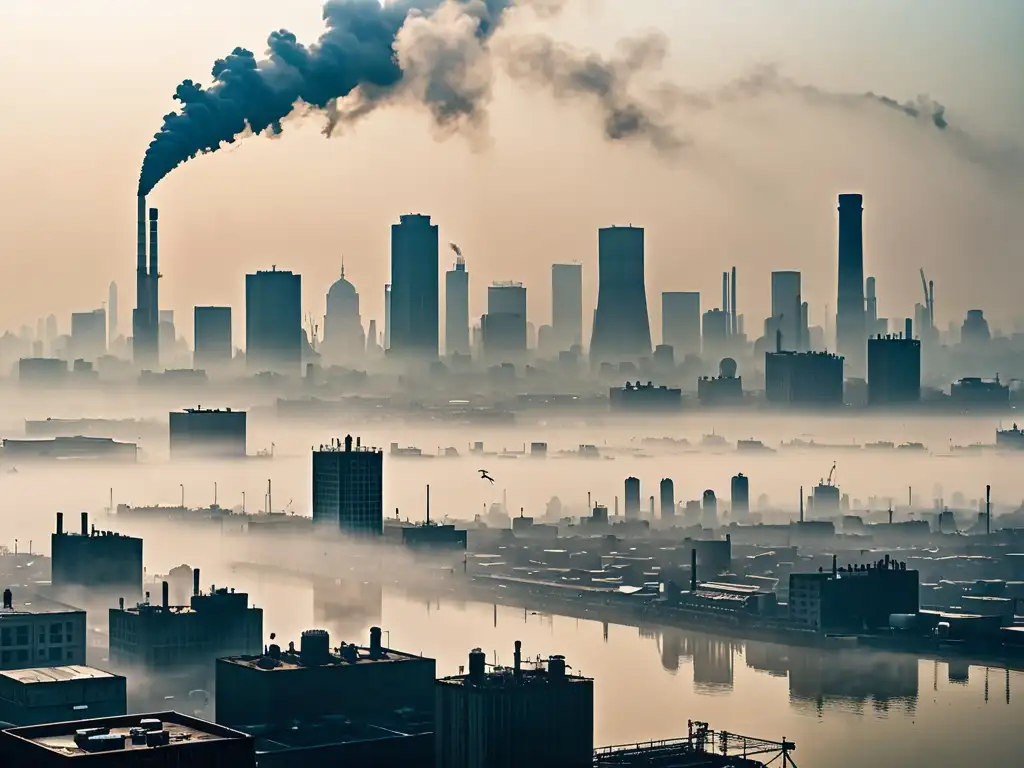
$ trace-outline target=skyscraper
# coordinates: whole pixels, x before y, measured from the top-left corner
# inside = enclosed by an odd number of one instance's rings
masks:
[[[582,346],[582,321],[583,313],[582,290],[582,264],[552,264],[552,327],[557,351],[565,351],[577,345]]]
[[[772,319],[769,343],[773,349],[776,345],[775,332],[781,331],[782,350],[804,351],[807,342],[804,337],[801,283],[801,273],[797,271],[776,271],[771,273],[771,287]]]
[[[330,287],[326,297],[326,311],[323,328],[323,342],[320,349],[326,363],[343,365],[356,364],[362,360],[365,353],[366,341],[360,313],[359,295],[353,284],[345,278],[344,264],[342,266],[340,278]]]
[[[232,361],[232,330],[231,307],[209,306],[195,306],[194,311],[194,346],[193,369],[210,371],[226,367]]]
[[[521,283],[496,283],[488,288],[488,310],[481,320],[483,337],[484,355],[492,362],[515,362],[525,356],[527,349],[527,312],[526,289]]]
[[[71,317],[71,350],[73,358],[94,361],[106,353],[107,330],[106,313],[102,308],[87,312],[73,313]]]
[[[456,353],[463,355],[470,355],[469,330],[469,279],[464,258],[459,255],[453,268],[446,273],[445,312],[445,354],[450,356]]]
[[[836,327],[837,351],[845,360],[846,371],[849,376],[863,378],[866,373],[866,352],[867,336],[865,322],[863,231],[863,196],[859,194],[841,194],[839,198],[838,281]]]
[[[107,318],[108,320],[108,347],[114,344],[117,337],[118,321],[118,288],[116,282],[112,281],[109,286],[108,293]]]
[[[715,308],[703,314],[702,339],[703,357],[709,361],[719,360],[728,353],[729,345],[729,322],[728,315],[724,310]]]
[[[246,363],[250,373],[275,372],[290,375],[300,375],[303,337],[301,313],[301,276],[288,271],[278,271],[275,266],[269,271],[261,271],[246,275]]]
[[[604,228],[599,231],[599,291],[590,351],[592,362],[619,362],[651,356],[651,341],[644,275],[644,229],[630,226]]]
[[[393,355],[407,359],[437,359],[439,336],[438,267],[439,262],[438,239],[438,227],[432,224],[429,216],[416,214],[400,216],[400,223],[392,226],[391,259],[391,276],[390,349]]]
[[[673,347],[675,359],[681,361],[688,355],[701,355],[701,317],[699,292],[662,292],[662,343]]]
[[[343,444],[336,442],[313,451],[312,478],[312,515],[314,523],[325,523],[339,527],[344,533],[380,536],[383,532],[383,500],[382,493],[383,453],[379,449],[363,447],[358,439],[353,446],[352,436],[346,436]]]
[[[625,509],[625,518],[628,520],[638,519],[640,515],[640,482],[638,478],[634,477],[628,477],[625,481],[624,493]]]
[[[386,283],[384,294],[384,343],[383,348],[386,350],[390,348],[391,328],[391,285]]]

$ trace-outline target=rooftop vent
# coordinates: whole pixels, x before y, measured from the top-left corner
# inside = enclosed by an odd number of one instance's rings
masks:
[[[302,664],[306,666],[317,666],[329,663],[331,658],[329,633],[325,630],[319,629],[312,629],[303,632],[300,639],[300,659]]]

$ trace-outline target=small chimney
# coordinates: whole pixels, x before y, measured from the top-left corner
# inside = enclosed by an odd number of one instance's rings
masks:
[[[63,518],[63,512],[56,512],[56,531],[57,535],[63,535],[64,531]]]
[[[837,564],[837,556],[833,553],[832,560],[832,572],[833,576],[836,576],[838,571]]]
[[[801,485],[800,490],[799,513],[799,522],[802,523],[804,522],[804,499],[803,488]]]
[[[346,452],[352,452],[353,439],[351,435],[345,437],[344,443]]]
[[[165,611],[169,609],[169,583],[166,581],[162,581],[162,606]]]
[[[890,555],[886,554],[884,558],[885,568],[885,569],[889,569],[890,567]]]
[[[119,601],[119,610],[123,611],[124,609],[124,598],[120,596]]]
[[[486,658],[484,652],[479,648],[474,648],[469,655],[469,681],[476,686],[484,683],[485,675]]]
[[[563,682],[565,679],[565,670],[566,668],[564,656],[559,655],[549,656],[548,663],[548,680],[554,682]]]
[[[88,536],[89,534],[88,512],[81,512],[81,536]]]
[[[696,592],[698,585],[697,574],[697,552],[694,547],[691,551],[691,577],[690,592]]]
[[[521,679],[522,674],[521,665],[522,660],[521,653],[522,642],[516,639],[514,647],[514,675],[517,681]]]
[[[193,571],[193,596],[200,596],[200,569],[196,567]]]
[[[430,521],[430,486],[431,485],[427,484],[426,489],[426,522],[429,527]]]
[[[370,648],[371,658],[380,658],[382,655],[382,630],[378,627],[371,627],[370,632]]]
[[[991,486],[986,484],[986,534],[991,534]]]

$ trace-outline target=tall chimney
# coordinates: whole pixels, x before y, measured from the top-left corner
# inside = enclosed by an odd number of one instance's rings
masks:
[[[200,596],[200,569],[196,567],[193,571],[193,596]]]
[[[799,522],[804,523],[804,499],[803,488],[801,485],[800,490],[799,517]]]
[[[691,551],[691,577],[690,592],[696,592],[698,585],[697,574],[697,552],[694,547]]]
[[[371,658],[376,659],[382,657],[382,630],[378,627],[371,627],[370,632],[370,650]]]
[[[56,531],[57,535],[61,535],[64,533],[63,518],[63,512],[56,512]]]
[[[162,582],[162,606],[165,611],[169,609],[169,584],[166,580]]]
[[[155,359],[159,359],[159,276],[158,258],[159,254],[158,243],[158,209],[150,207],[149,212],[150,241],[149,246],[149,278],[148,282],[149,294],[149,311],[151,340]]]
[[[725,318],[726,324],[726,334],[729,335],[730,331],[730,319],[729,288],[729,272],[722,272],[722,306],[723,310],[726,314]]]
[[[909,317],[905,319],[905,336],[908,340],[913,338],[913,319]]]
[[[88,512],[81,512],[81,536],[89,536],[88,521]]]
[[[521,663],[522,659],[521,654],[521,650],[522,642],[516,639],[514,647],[514,676],[517,681],[521,679]]]
[[[426,489],[426,523],[429,527],[430,521],[430,486],[431,485],[427,484]]]
[[[833,576],[837,576],[837,555],[833,554],[832,559],[832,572]]]
[[[731,332],[733,336],[738,336],[737,297],[737,288],[736,283],[737,271],[734,265],[731,271],[731,300],[730,304],[732,325],[731,323]]]

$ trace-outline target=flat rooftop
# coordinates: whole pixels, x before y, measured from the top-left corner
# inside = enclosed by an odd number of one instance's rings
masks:
[[[153,714],[133,715],[12,728],[5,731],[9,736],[33,743],[39,747],[69,758],[82,757],[109,752],[142,751],[155,748],[147,745],[143,738],[141,745],[133,743],[132,730],[167,731],[169,738],[162,748],[173,747],[179,744],[213,741],[248,739],[247,735],[228,728],[173,712]],[[101,750],[84,749],[76,744],[76,731],[98,728],[110,735],[124,737],[124,748]],[[153,721],[144,726],[143,721]]]
[[[45,614],[86,613],[83,609],[68,605],[33,594],[13,590],[13,609],[6,609],[0,608],[0,621],[10,617],[14,617]]]
[[[559,680],[554,680],[546,669],[540,668],[535,669],[523,668],[519,680],[515,677],[513,668],[496,668],[484,674],[478,681],[474,682],[469,674],[445,677],[437,680],[438,684],[448,686],[458,686],[484,690],[498,690],[503,689],[568,684],[579,685],[592,684],[594,680],[578,675],[574,675],[567,673]]]
[[[303,664],[299,652],[282,651],[278,659],[267,655],[245,655],[218,659],[218,661],[246,667],[263,672],[277,672],[308,668],[312,669],[337,668],[371,664],[381,664],[414,661],[433,661],[427,657],[386,649],[377,657],[372,656],[369,648],[359,647],[348,645],[345,649],[355,647],[358,653],[354,660],[349,660],[333,652],[325,663],[310,665]]]
[[[73,665],[60,667],[32,668],[0,671],[0,677],[4,677],[26,685],[64,682],[74,680],[99,679],[111,679],[117,676],[101,670],[85,666]]]

